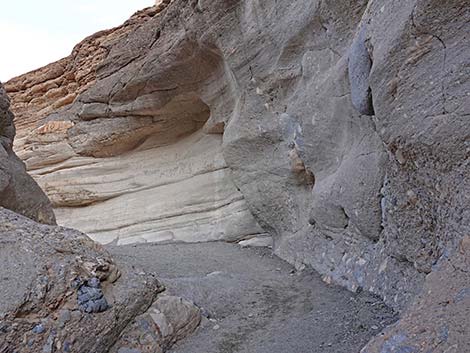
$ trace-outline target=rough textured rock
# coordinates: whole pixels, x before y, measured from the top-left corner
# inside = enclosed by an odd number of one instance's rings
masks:
[[[12,113],[9,109],[10,105],[10,101],[1,82],[0,85],[0,207],[4,207],[24,215],[39,222],[51,224],[55,224],[55,219],[51,204],[43,192],[32,178],[28,175],[24,164],[16,155],[13,151],[13,142],[15,135],[15,127],[13,123],[14,117]]]
[[[86,171],[86,177],[101,174],[105,186],[116,167],[122,168],[139,153],[151,153],[161,159],[169,147],[180,151],[173,160],[179,161],[184,141],[215,138],[208,133],[217,133],[222,142],[223,165],[230,168],[230,176],[224,184],[246,206],[262,228],[274,237],[274,252],[298,266],[311,265],[324,275],[325,281],[338,283],[352,290],[364,289],[376,293],[397,309],[403,309],[418,294],[432,268],[444,257],[452,257],[462,237],[470,232],[469,194],[469,95],[470,87],[468,25],[470,14],[467,0],[439,1],[435,0],[313,1],[174,1],[158,15],[141,23],[111,45],[96,70],[95,80],[62,110],[38,120],[37,128],[51,124],[61,131],[43,133],[33,129],[16,147],[41,185],[55,200],[78,198],[67,206],[88,206],[80,210],[69,207],[58,210],[65,223],[108,201],[96,200],[96,189],[81,186],[70,194],[67,185],[49,189],[49,185],[67,184],[71,172]],[[159,202],[151,197],[142,204],[132,202],[132,192],[125,201],[128,208],[143,213]],[[127,212],[110,207],[107,215],[95,209],[97,217],[113,217],[119,221]],[[235,238],[260,231],[249,216],[250,227],[243,225]],[[126,173],[118,172],[125,179],[152,167],[131,165]],[[178,186],[179,192],[193,198],[192,190]],[[165,203],[172,207],[171,199],[181,197],[173,190]],[[163,215],[151,210],[151,223]],[[182,160],[178,165],[181,170],[193,165]],[[129,228],[122,237],[132,237],[133,229]],[[197,230],[202,221],[197,220],[192,225]],[[212,214],[204,220],[208,228]],[[192,153],[199,145],[190,143]],[[215,192],[206,196],[219,198]]]
[[[163,295],[159,297],[146,313],[136,318],[133,324],[128,327],[121,335],[119,340],[110,351],[111,353],[150,352],[158,353],[165,351],[178,341],[188,336],[197,328],[201,321],[201,315],[200,310],[191,303],[179,297]]]
[[[41,225],[5,209],[0,209],[0,282],[0,352],[108,352],[110,348],[122,340],[122,335],[132,329],[135,335],[158,335],[164,330],[164,339],[154,343],[159,352],[166,350],[174,342],[192,332],[198,324],[199,312],[193,305],[178,298],[156,297],[164,288],[155,277],[132,266],[119,264],[119,269],[110,256],[102,247],[80,232],[55,226]],[[152,327],[140,328],[139,323],[143,316],[153,316],[157,308],[162,312],[162,322],[156,321]],[[82,297],[85,293],[89,298],[86,302],[89,306],[92,299],[105,299],[109,305],[101,306],[98,310],[84,309]],[[133,347],[144,351],[146,343],[132,338]],[[89,290],[99,288],[99,298]],[[77,288],[77,283],[83,283],[81,287]]]
[[[157,7],[151,7],[138,12],[122,25],[114,29],[101,31],[88,37],[75,46],[70,56],[39,69],[13,79],[6,84],[6,88],[10,96],[15,103],[16,125],[19,131],[19,139],[45,117],[49,114],[73,102],[80,92],[86,90],[96,79],[96,70],[106,57],[113,43],[126,37],[128,33],[158,14],[167,6],[168,1]]]
[[[469,332],[470,328],[469,320],[470,314],[470,277],[468,273],[470,266],[470,237],[466,236],[462,241],[457,252],[451,258],[443,257],[432,273],[427,276],[422,292],[397,324],[392,325],[363,349],[360,353],[389,352],[397,352],[416,353],[421,352],[446,353],[469,352],[470,348]]]
[[[155,343],[155,349],[162,353],[175,342],[192,332],[198,324],[199,310],[193,305],[173,297],[173,301],[156,297],[164,288],[153,275],[145,273],[133,266],[120,265],[119,269],[105,249],[84,234],[71,229],[37,223],[33,219],[47,223],[54,223],[54,215],[48,199],[36,183],[26,172],[24,165],[13,152],[12,147],[15,132],[12,113],[8,110],[9,101],[0,85],[0,284],[0,352],[7,353],[106,352],[118,341],[126,327],[135,327],[134,335],[157,334],[165,329],[164,339]],[[136,327],[136,320],[150,308],[148,315],[152,315],[156,308],[162,311],[163,318],[170,317],[166,322],[158,322],[145,330]],[[140,350],[144,348],[144,343],[137,340],[131,343]],[[13,211],[23,213],[27,218]],[[10,207],[10,211],[1,206]]]
[[[136,316],[146,311],[163,288],[154,277],[129,268],[121,267],[119,272],[109,254],[99,245],[77,231],[51,226],[42,226],[3,209],[0,212],[0,236],[1,248],[0,252],[2,285],[0,289],[2,298],[0,314],[1,322],[0,351],[33,352],[64,350],[70,352],[107,352],[108,348],[118,337],[123,328]],[[85,313],[79,310],[75,285],[77,279],[89,279],[96,277],[101,280],[106,298],[110,301],[111,308],[98,315]],[[66,309],[71,315],[65,324],[59,317]],[[87,337],[96,337],[93,341]]]

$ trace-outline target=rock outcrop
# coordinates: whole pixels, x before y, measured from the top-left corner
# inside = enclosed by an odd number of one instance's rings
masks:
[[[449,353],[466,352],[470,351],[470,342],[468,334],[470,327],[469,321],[470,309],[470,277],[468,271],[470,264],[470,237],[466,236],[459,245],[458,250],[451,258],[444,258],[428,277],[420,295],[398,323],[389,327],[384,332],[365,347],[360,353],[389,352],[420,352]]]
[[[191,333],[198,326],[201,316],[199,309],[192,304],[176,297],[156,296],[165,289],[155,277],[132,266],[117,265],[100,244],[96,243],[83,233],[54,225],[54,216],[50,202],[36,183],[26,172],[24,165],[12,150],[14,134],[13,115],[9,110],[9,101],[0,85],[0,296],[0,352],[4,353],[103,352],[109,352],[113,346],[119,353],[135,347],[139,352],[151,347],[153,352],[163,352],[178,340]],[[126,339],[129,332],[138,337],[151,335],[152,341]],[[138,325],[146,316],[148,325],[143,328]]]
[[[39,222],[49,224],[55,224],[55,219],[50,202],[38,185],[27,173],[24,163],[19,159],[13,151],[13,142],[15,135],[14,117],[9,109],[10,105],[10,101],[1,82],[0,85],[0,207],[4,207],[24,215]]]
[[[300,267],[310,265],[324,275],[324,281],[338,283],[356,291],[364,289],[377,294],[401,311],[438,275],[432,270],[457,254],[459,244],[470,231],[469,96],[470,87],[468,25],[470,10],[466,0],[439,1],[435,0],[311,1],[285,2],[174,0],[160,14],[143,19],[108,46],[95,67],[92,81],[78,92],[72,103],[36,116],[26,124],[16,149],[56,207],[59,223],[74,225],[88,231],[102,242],[167,241],[241,240],[266,231],[274,237],[274,252]],[[22,108],[24,96],[47,97],[48,80],[19,89],[17,82],[33,82],[36,72],[8,82],[15,110]],[[423,291],[415,305],[435,303],[433,296]],[[412,307],[404,320],[416,320]],[[40,94],[34,93],[36,87],[45,87]]]
[[[78,231],[55,226],[41,225],[5,209],[0,209],[0,276],[1,280],[0,293],[0,352],[108,352],[112,346],[115,352],[121,352],[133,348],[143,350],[150,346],[153,352],[163,352],[179,339],[183,338],[196,328],[202,316],[194,305],[176,297],[156,296],[165,289],[153,275],[124,264],[117,265],[103,247]],[[87,303],[100,301],[105,304],[97,308],[83,307],[83,294],[88,294]],[[138,337],[150,336],[151,340],[128,339],[131,332]],[[99,297],[88,289],[99,287]],[[141,327],[141,321],[147,317],[147,325]]]
[[[142,97],[115,107],[118,111],[111,111],[107,104],[98,102],[80,103],[81,98],[77,98],[71,111],[60,108],[85,93],[95,82],[100,71],[107,77],[116,69],[111,66],[107,74],[105,59],[111,55],[112,48],[150,20],[159,18],[168,1],[155,7],[140,11],[121,27],[95,34],[76,46],[70,57],[8,82],[8,90],[14,100],[20,134],[15,148],[51,200],[59,223],[81,230],[104,244],[115,240],[120,244],[140,242],[199,241],[222,240],[233,241],[247,239],[264,233],[251,214],[242,195],[229,176],[229,169],[222,155],[223,124],[218,124],[203,133],[202,128],[210,114],[209,107],[196,95],[187,90],[180,94],[174,94],[172,78],[163,78],[159,85],[168,87],[156,88],[154,93],[143,92]],[[180,72],[181,79],[202,83],[218,69],[215,60],[202,61],[199,56],[186,58],[187,52],[181,52],[176,62],[170,60],[167,66],[178,65],[189,71],[201,64],[199,73]],[[134,43],[137,49],[126,53],[133,57],[120,57],[120,65],[133,67],[142,57],[143,43]],[[155,43],[162,32],[158,28],[152,31]],[[80,115],[80,122],[71,117],[76,113]],[[151,51],[153,43],[146,43],[149,47],[144,51]],[[215,87],[214,96],[219,93]]]

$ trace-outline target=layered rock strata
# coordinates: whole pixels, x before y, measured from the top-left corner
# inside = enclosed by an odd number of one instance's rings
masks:
[[[107,352],[114,346],[119,353],[134,348],[140,351],[151,349],[155,352],[163,352],[178,340],[193,332],[201,318],[199,310],[192,304],[176,297],[156,296],[165,289],[155,277],[132,266],[117,265],[104,248],[84,234],[73,230],[39,222],[54,224],[54,216],[49,200],[32,178],[27,174],[24,165],[12,150],[14,134],[13,115],[9,110],[9,100],[0,84],[0,299],[0,352],[4,353]],[[145,328],[138,326],[142,319],[148,317],[148,324]],[[149,334],[153,339],[145,341],[135,339]],[[129,332],[133,334],[132,339],[128,338]]]
[[[310,265],[324,275],[325,281],[339,283],[353,290],[365,289],[379,295],[397,309],[404,309],[419,292],[432,269],[455,253],[463,236],[469,233],[469,98],[469,43],[466,28],[470,15],[466,0],[355,1],[351,2],[319,1],[174,1],[158,15],[142,22],[110,45],[96,69],[95,80],[70,103],[58,111],[37,119],[37,125],[27,130],[16,148],[42,186],[55,201],[60,221],[67,224],[93,212],[100,218],[115,218],[106,225],[89,225],[89,231],[104,234],[103,241],[113,240],[105,232],[123,229],[118,241],[161,240],[182,240],[186,236],[158,235],[171,229],[216,229],[215,234],[239,227],[231,240],[262,232],[250,215],[274,238],[274,252],[300,267]],[[203,216],[204,221],[194,218],[172,223],[161,208],[185,210],[197,200],[191,187],[204,191],[208,175],[200,174],[202,181],[195,181],[193,172],[184,172],[190,185],[179,184],[174,190],[146,191],[154,181],[142,181],[141,174],[157,165],[160,173],[170,170],[165,164],[151,164],[155,159],[162,160],[175,151],[171,160],[181,170],[196,166],[188,157],[193,152],[207,161],[198,143],[218,140],[218,149],[210,146],[207,151],[222,151],[218,166],[231,174],[221,185],[240,202],[241,217],[230,225],[217,202],[211,204],[214,211]],[[113,208],[116,194],[132,187],[134,191]],[[135,178],[135,184],[106,189],[117,180]],[[234,207],[220,190],[206,195]],[[101,175],[104,191],[97,191],[95,175]],[[128,213],[137,223],[131,226],[122,220]],[[205,238],[198,235],[198,239],[224,239],[225,235]],[[146,153],[145,163],[135,164]],[[197,201],[196,213],[200,213],[201,202]],[[189,197],[183,202],[178,193]]]

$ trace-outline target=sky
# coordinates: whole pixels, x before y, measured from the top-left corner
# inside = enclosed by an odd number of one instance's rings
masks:
[[[11,78],[41,67],[69,55],[75,45],[87,36],[101,30],[107,29],[121,24],[136,11],[154,4],[156,0],[8,0],[2,2],[0,14],[0,81],[5,82]]]

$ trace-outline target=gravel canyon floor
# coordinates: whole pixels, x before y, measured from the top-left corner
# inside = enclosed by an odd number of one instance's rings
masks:
[[[171,352],[176,353],[239,353],[313,353],[317,352],[350,353],[358,352],[367,342],[383,328],[395,320],[394,314],[377,298],[365,293],[355,294],[337,286],[325,284],[317,273],[308,270],[297,271],[291,266],[271,253],[268,248],[243,248],[239,246],[220,242],[197,244],[147,245],[113,246],[107,247],[118,263],[123,262],[156,273],[166,286],[169,294],[177,294],[196,303],[202,310],[205,317],[201,326],[194,335],[176,345]]]

